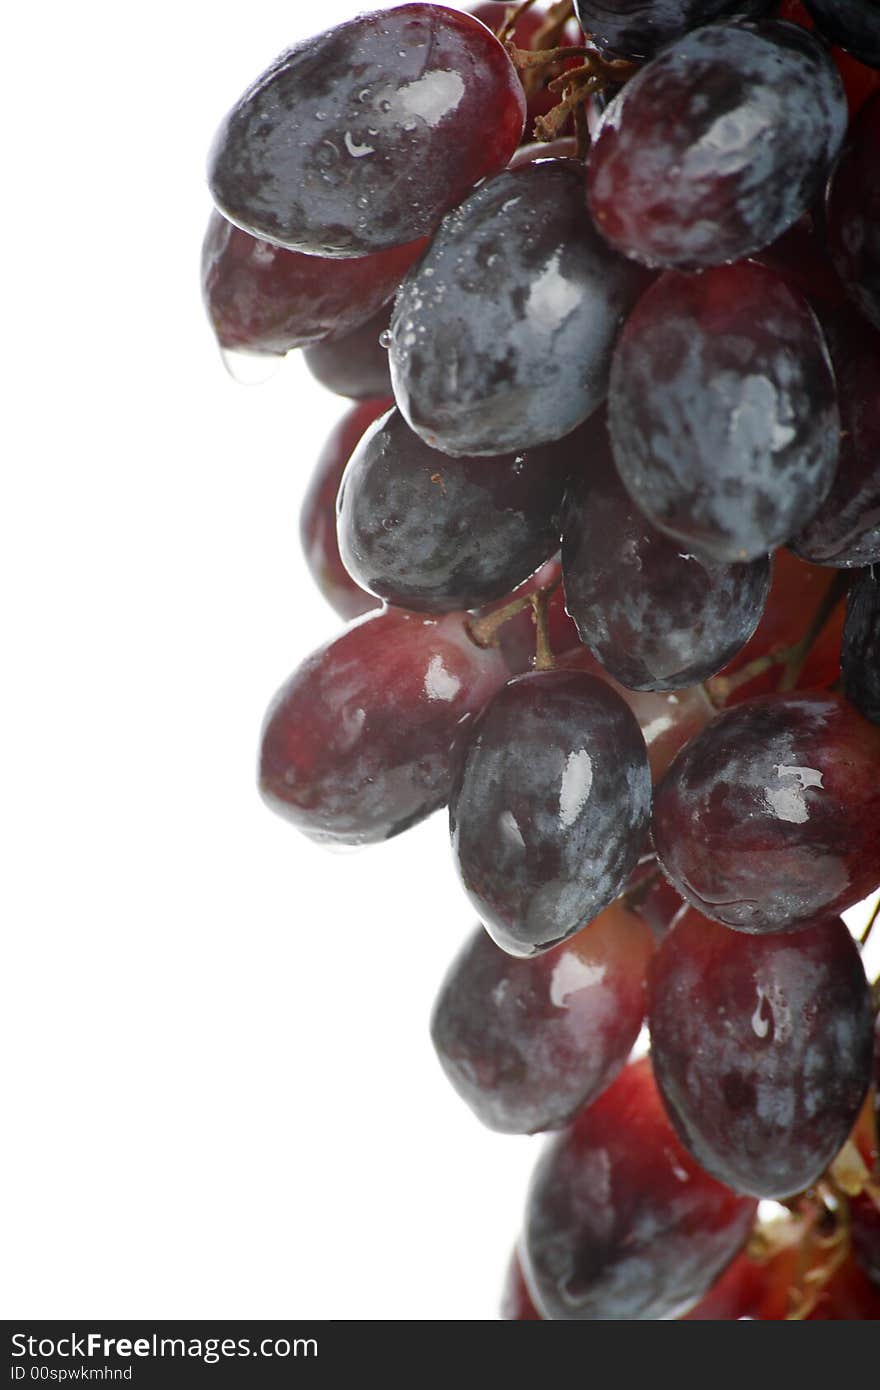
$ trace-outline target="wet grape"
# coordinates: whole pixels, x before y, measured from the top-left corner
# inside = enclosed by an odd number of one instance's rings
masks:
[[[514,955],[528,956],[557,944],[594,919],[617,896],[639,857],[650,811],[651,781],[645,744],[633,715],[609,685],[577,671],[536,671],[510,681],[484,709],[471,732],[449,804],[450,828],[454,855],[461,879],[483,922],[499,945]]]
[[[575,10],[582,28],[601,51],[632,60],[642,60],[654,56],[658,49],[697,27],[733,15],[760,15],[771,7],[771,0],[610,0],[575,0]]]
[[[798,933],[755,936],[733,931],[690,910],[663,940],[650,971],[649,1014],[652,1059],[658,1087],[682,1141],[707,1172],[738,1191],[765,1198],[785,1198],[806,1189],[823,1174],[845,1141],[860,1108],[872,1075],[873,1019],[869,989],[855,943],[842,920],[832,917]]]
[[[244,230],[278,244],[314,255],[352,257],[395,247],[431,233],[444,213],[481,179],[504,168],[519,143],[525,121],[525,100],[514,68],[502,46],[478,20],[437,5],[413,2],[391,10],[362,15],[286,50],[245,92],[220,125],[209,159],[209,186],[219,209]]]
[[[358,400],[364,400],[391,397],[392,391],[387,351],[380,340],[383,333],[387,331],[390,318],[390,309],[384,306],[362,326],[342,335],[334,335],[305,350],[304,359],[312,375],[328,389],[339,395]]]

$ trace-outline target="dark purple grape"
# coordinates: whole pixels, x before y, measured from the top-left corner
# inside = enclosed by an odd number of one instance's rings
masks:
[[[831,43],[844,49],[872,68],[880,68],[880,8],[875,0],[803,0],[804,5],[814,20],[817,30]]]
[[[350,577],[342,562],[337,543],[336,500],[345,467],[365,431],[388,409],[389,401],[371,401],[351,408],[338,423],[327,440],[313,472],[300,514],[300,538],[307,565],[317,586],[330,605],[345,619],[355,618],[378,606],[380,601],[366,592]]]
[[[365,324],[349,333],[328,338],[304,352],[304,359],[312,375],[324,386],[336,394],[356,400],[366,400],[392,396],[392,391],[387,350],[380,340],[382,334],[387,330],[390,318],[390,308],[384,307]]]
[[[429,444],[451,455],[490,455],[516,451],[561,438],[586,419],[605,396],[611,351],[621,321],[644,282],[644,274],[608,249],[595,230],[584,206],[582,165],[572,159],[527,163],[484,184],[444,220],[418,273],[406,279],[397,298],[392,322],[391,373],[398,405],[411,426]]]
[[[848,594],[846,623],[844,630],[841,660],[843,675],[843,688],[847,697],[865,718],[876,724],[880,724],[880,575],[868,570],[860,577]]]
[[[392,411],[363,438],[346,471],[339,496],[338,533],[341,557],[349,573],[364,588],[391,603],[414,610],[434,612],[475,608],[508,594],[558,550],[561,510],[570,458],[567,442],[494,458],[450,458],[425,444],[408,426],[398,410]]]
[[[603,420],[596,420],[589,458],[573,474],[566,500],[562,556],[567,611],[576,623],[581,640],[616,679],[632,689],[661,691],[691,687],[713,675],[731,660],[756,630],[770,587],[771,567],[767,555],[744,566],[699,559],[654,528],[632,502],[615,469]]]
[[[621,698],[606,683],[576,671],[538,671],[511,680],[485,708],[472,729],[449,803],[452,846],[462,881],[488,930],[501,947],[514,955],[527,956],[552,947],[594,919],[619,893],[638,858],[650,812],[651,780],[644,741],[635,719]]]
[[[756,24],[707,26],[664,50],[626,85],[605,114],[589,155],[588,200],[596,225],[613,246],[648,265],[698,269],[740,259],[769,244],[795,222],[819,192],[846,130],[847,110],[842,81],[822,44],[799,26],[771,21]]]
[[[503,952],[480,927],[474,932],[448,971],[435,1005],[431,1025],[432,1040],[442,1067],[454,1088],[486,1126],[505,1133],[533,1133],[566,1125],[581,1107],[592,1102],[622,1069],[640,1030],[645,1012],[644,981],[654,939],[642,918],[619,901],[606,908],[594,922],[561,945],[527,961]]]
[[[526,107],[521,84],[505,49],[477,19],[434,4],[410,3],[391,10],[362,15],[285,51],[242,96],[220,126],[209,159],[209,182],[217,206],[232,221],[257,236],[297,250],[324,256],[356,256],[394,247],[431,233],[441,218],[479,179],[505,168],[523,133]]]
[[[823,336],[806,300],[763,266],[745,262],[692,276],[668,271],[646,292],[627,321],[615,350],[609,397],[609,421],[615,461],[627,490],[652,522],[689,548],[730,564],[759,558],[800,531],[816,512],[832,486],[838,453],[839,419],[834,378]]]
[[[873,1018],[869,988],[856,946],[842,919],[832,917],[798,933],[751,936],[733,931],[690,910],[664,939],[650,970],[649,1006],[652,1058],[657,1084],[680,1138],[699,1163],[716,1178],[740,1192],[764,1198],[785,1198],[808,1188],[823,1174],[846,1140],[870,1083],[873,1047]]]
[[[861,901],[880,883],[880,730],[861,718],[843,698],[828,693],[763,696],[721,713],[676,757],[655,795],[653,836],[660,863],[677,890],[705,915],[747,933],[786,931],[832,916]]]
[[[358,329],[388,302],[404,275],[425,248],[424,240],[366,257],[333,261],[290,251],[248,235],[214,212],[210,218],[202,252],[202,293],[220,347],[276,355]]]
[[[759,16],[770,8],[773,0],[575,0],[575,11],[582,29],[600,51],[632,60],[643,60],[651,57],[662,47],[693,29],[710,22],[732,16]]]
[[[658,1320],[679,1317],[698,1301],[746,1241],[754,1221],[756,1202],[731,1192],[700,1169],[679,1142],[663,1108],[647,1058],[628,1066],[614,1084],[590,1107],[582,1111],[572,1127],[550,1142],[537,1166],[529,1193],[522,1253],[526,1284],[544,1318],[564,1320]]]
[[[841,421],[838,469],[830,493],[808,526],[789,546],[799,555],[813,563],[845,568],[866,566],[880,560],[880,335],[852,308],[847,306],[825,321],[824,326],[836,379]]]
[[[467,635],[463,614],[430,619],[394,609],[362,619],[304,661],[274,698],[262,730],[259,776],[260,789],[269,806],[315,840],[360,845],[387,839],[427,816],[447,801],[454,760],[474,715],[506,679],[506,665],[497,649],[480,649]]]
[[[865,104],[853,122],[845,150],[829,183],[826,204],[828,239],[835,267],[854,303],[880,329],[880,92]]]

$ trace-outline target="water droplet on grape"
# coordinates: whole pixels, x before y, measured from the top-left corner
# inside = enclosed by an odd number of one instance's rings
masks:
[[[283,356],[279,354],[258,353],[236,348],[221,348],[221,357],[226,370],[231,378],[240,384],[249,386],[262,384],[270,379],[276,374],[284,360]]]
[[[393,335],[390,329],[386,328],[379,336],[379,342],[381,347],[387,351],[391,348],[393,341]]]

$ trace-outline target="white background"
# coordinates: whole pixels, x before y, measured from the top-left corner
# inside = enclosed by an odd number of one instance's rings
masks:
[[[0,517],[4,607],[3,788],[3,1315],[7,1317],[296,1317],[465,1319],[494,1316],[504,1267],[518,1229],[527,1175],[541,1142],[486,1134],[444,1083],[426,1032],[437,983],[474,920],[452,872],[442,815],[379,849],[337,856],[312,846],[262,807],[253,784],[257,733],[266,702],[291,668],[339,624],[308,581],[297,543],[299,499],[324,436],[346,407],[315,384],[296,360],[264,387],[240,388],[223,373],[198,298],[198,250],[209,207],[203,161],[216,123],[242,89],[289,42],[352,13],[352,1],[199,3],[18,7],[3,49],[3,308],[5,479]]]

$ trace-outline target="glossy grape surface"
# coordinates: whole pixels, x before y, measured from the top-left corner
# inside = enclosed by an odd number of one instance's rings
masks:
[[[615,349],[609,396],[609,418],[614,457],[624,483],[641,510],[663,531],[706,555],[731,563],[759,558],[806,526],[831,488],[838,456],[839,418],[834,379],[821,330],[805,299],[764,267],[746,262],[692,276],[667,271],[647,292],[629,317]]]
[[[384,840],[422,819],[447,801],[454,759],[473,716],[506,678],[506,668],[497,650],[481,650],[467,637],[462,614],[433,620],[399,610],[388,610],[361,620],[303,662],[278,693],[267,714],[262,733],[259,772],[260,789],[269,806],[314,839],[345,844],[362,844]]]
[[[481,927],[474,932],[448,971],[433,1011],[431,1033],[436,1053],[451,1084],[483,1123],[495,1130],[508,1133],[533,1133],[562,1127],[606,1088],[623,1067],[640,1030],[645,1012],[644,975],[654,943],[647,923],[618,901],[568,941],[534,959],[518,959],[501,950]]]
[[[874,67],[880,67],[880,10],[875,0],[804,0],[805,7],[811,15],[819,31],[830,43],[840,46],[863,62]]]
[[[574,1125],[548,1145],[534,1174],[528,1200],[523,1247],[525,1281],[542,1316],[555,1319],[666,1319],[685,1313],[707,1290],[747,1238],[755,1215],[755,1203],[728,1190],[702,1171],[679,1142],[662,1107],[647,1059],[630,1065],[594,1105],[581,1112]]]
[[[388,409],[389,401],[378,400],[353,407],[341,419],[327,440],[317,462],[304,498],[300,515],[300,539],[307,565],[318,588],[337,613],[345,619],[355,618],[379,606],[379,600],[361,588],[351,577],[342,562],[338,548],[336,518],[336,499],[346,465],[364,433]]]
[[[565,507],[562,558],[567,610],[576,623],[581,640],[616,679],[632,689],[660,691],[691,687],[717,673],[741,648],[757,628],[769,591],[771,570],[767,555],[744,566],[699,559],[651,525],[633,502],[616,472],[603,422],[597,421],[591,454],[572,475]]]
[[[826,209],[829,244],[837,271],[856,305],[876,327],[880,329],[880,92],[864,105],[852,125],[845,150],[829,183]]]
[[[452,455],[510,453],[564,437],[585,419],[605,397],[612,347],[620,323],[644,281],[644,274],[608,248],[596,231],[584,206],[582,165],[571,159],[527,163],[484,184],[445,219],[418,271],[406,279],[396,302],[392,323],[391,371],[397,403],[408,422],[430,445]]]
[[[394,293],[400,281],[425,248],[424,240],[363,258],[329,261],[287,250],[249,235],[214,212],[210,218],[202,252],[202,291],[205,305],[220,346],[276,355],[356,330],[375,315]]]
[[[381,334],[387,330],[390,318],[390,308],[383,306],[367,323],[345,334],[328,338],[304,351],[304,358],[311,373],[323,386],[337,394],[351,399],[364,400],[391,397],[392,391],[387,351],[380,341]]]
[[[411,430],[397,409],[392,411],[361,441],[346,471],[339,496],[338,536],[344,565],[361,586],[391,603],[419,611],[436,612],[476,608],[508,593],[558,551],[562,502],[570,460],[564,443],[494,458],[451,458],[428,446]]]
[[[638,859],[650,813],[651,781],[645,744],[635,719],[619,696],[605,683],[580,672],[540,671],[513,679],[483,711],[470,736],[449,805],[453,850],[461,879],[483,922],[502,949],[524,957],[551,947],[592,921],[617,895]]]
[[[587,199],[598,227],[611,244],[648,265],[695,269],[737,260],[767,245],[793,224],[818,194],[846,131],[847,111],[842,83],[823,46],[810,34],[794,25],[770,21],[746,25],[712,25],[696,31],[666,49],[629,81],[606,112],[589,155]]]
[[[601,51],[632,60],[642,60],[654,56],[658,49],[697,27],[733,15],[759,15],[770,8],[771,0],[611,0],[610,4],[599,0],[575,0],[575,10],[582,28]]]
[[[860,577],[848,596],[842,651],[843,688],[847,697],[865,718],[876,724],[880,724],[880,576],[868,570]]]
[[[653,838],[662,867],[680,893],[707,916],[745,932],[758,933],[790,930],[838,913],[864,899],[880,882],[880,777],[880,730],[862,719],[845,699],[827,693],[763,696],[722,713],[677,756],[655,795]]]
[[[825,321],[824,327],[837,383],[841,427],[838,469],[830,493],[805,530],[791,544],[798,555],[814,563],[844,568],[865,566],[880,561],[880,334],[849,305]]]
[[[362,15],[286,50],[244,94],[220,125],[209,160],[209,182],[217,206],[231,220],[253,234],[294,249],[322,256],[357,256],[397,246],[431,233],[441,218],[480,179],[504,168],[519,143],[525,120],[525,100],[514,68],[502,46],[478,20],[438,5],[413,2],[391,10]]]
[[[841,919],[832,917],[798,933],[752,936],[733,931],[690,910],[664,939],[650,970],[649,1017],[654,1072],[661,1094],[681,1139],[704,1169],[738,1191],[765,1198],[785,1198],[806,1189],[821,1176],[843,1145],[862,1104],[872,1074],[873,1018],[869,988],[854,941]]]

